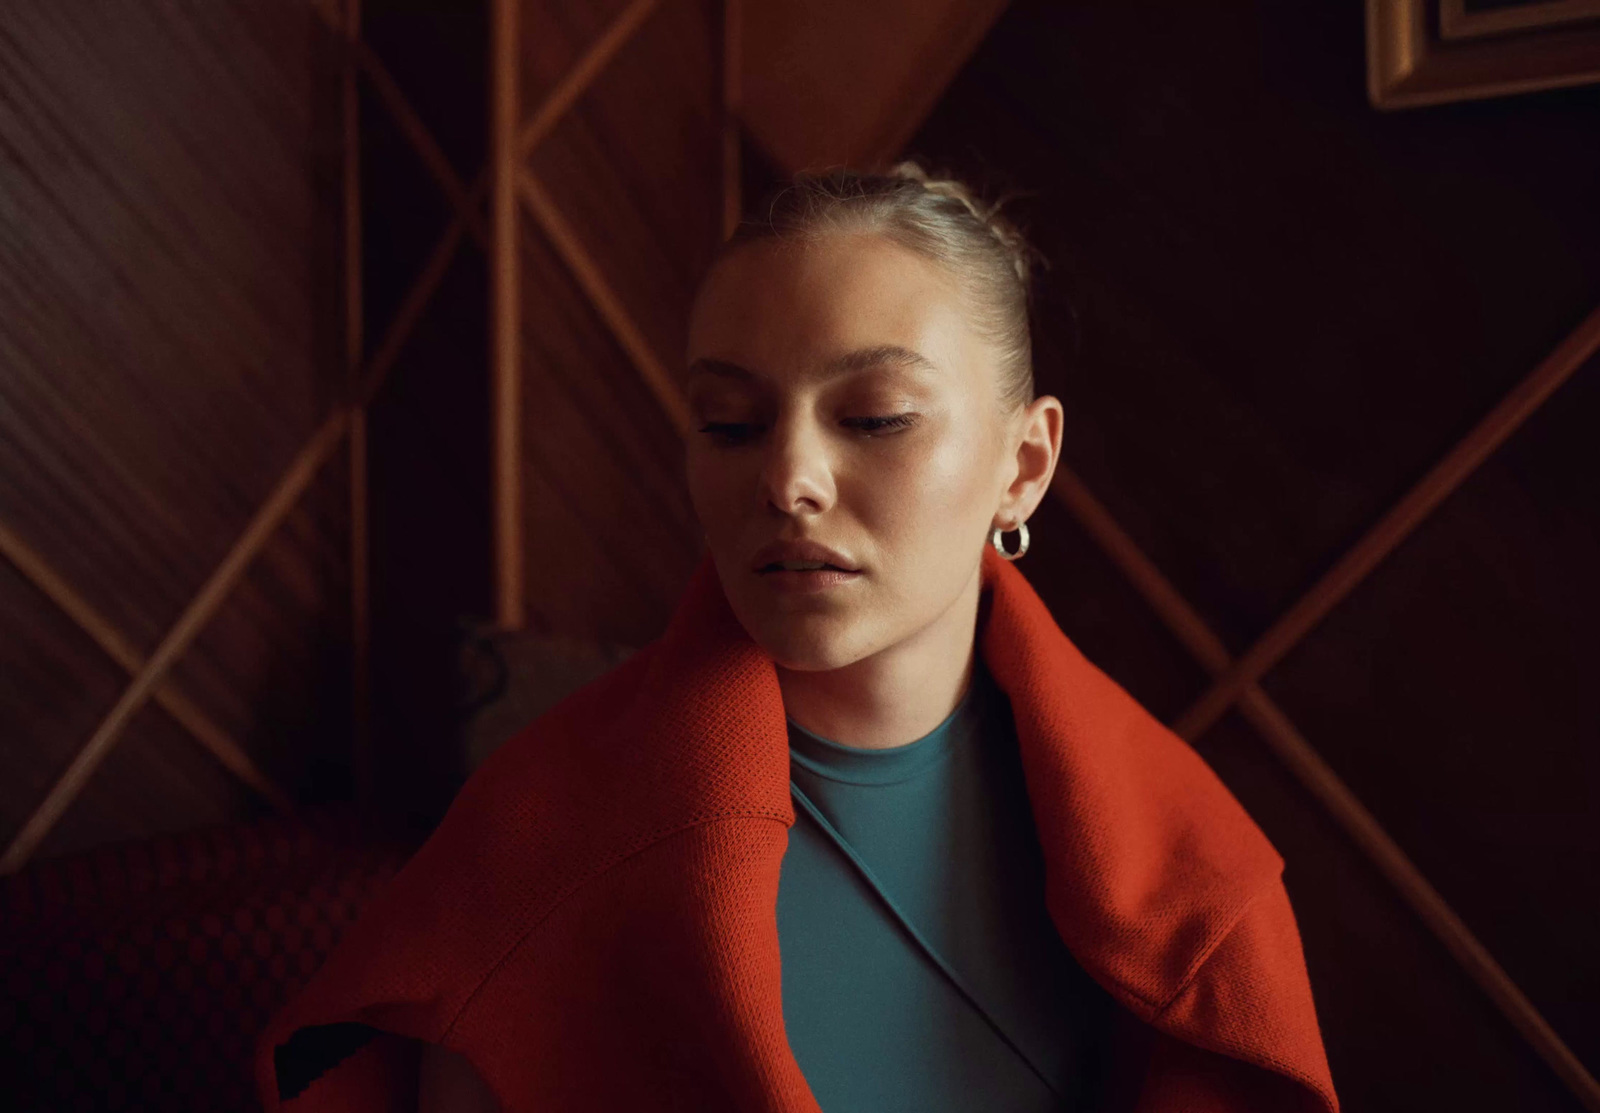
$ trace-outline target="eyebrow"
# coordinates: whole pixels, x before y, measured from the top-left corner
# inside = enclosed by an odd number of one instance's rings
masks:
[[[918,370],[933,370],[937,367],[930,359],[911,349],[898,345],[888,344],[855,350],[834,358],[826,363],[826,377],[831,378],[885,365]],[[751,370],[732,362],[709,358],[703,358],[693,361],[687,370],[690,375],[701,373],[722,377],[748,381],[758,377]]]

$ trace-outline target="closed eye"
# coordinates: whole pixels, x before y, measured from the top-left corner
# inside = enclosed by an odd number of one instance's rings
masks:
[[[891,431],[911,426],[917,421],[917,414],[898,414],[889,416],[845,419],[843,423],[861,430],[870,434],[882,431]]]
[[[902,414],[842,419],[841,424],[860,431],[869,437],[882,435],[910,427],[916,423],[918,415],[911,413]],[[762,427],[753,423],[710,422],[700,427],[698,431],[724,443],[740,443],[758,435]]]

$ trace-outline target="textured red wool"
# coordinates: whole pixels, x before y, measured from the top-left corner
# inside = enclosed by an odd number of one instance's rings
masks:
[[[464,786],[438,830],[366,911],[303,992],[275,1017],[257,1046],[257,1080],[268,1113],[402,1108],[410,1039],[438,1043],[465,1054],[510,1113],[625,1109],[818,1111],[785,1039],[775,898],[792,812],[786,722],[774,665],[732,614],[708,556],[694,573],[664,636],[551,710],[494,753]],[[1137,1020],[1131,1102],[1134,1111],[1337,1111],[1295,923],[1281,879],[1282,859],[1201,758],[1075,650],[1019,569],[985,547],[979,651],[1012,705],[1024,769],[1047,865],[1046,901],[1062,939],[1081,963]],[[385,1032],[285,1103],[277,1096],[272,1050],[303,1025],[362,1021]]]

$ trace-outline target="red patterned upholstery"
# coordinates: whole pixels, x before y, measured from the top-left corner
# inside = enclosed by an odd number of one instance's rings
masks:
[[[0,1070],[7,1108],[67,1113],[74,1110],[246,1111],[257,1108],[250,1063],[253,1042],[268,1018],[322,961],[357,912],[409,855],[410,846],[363,837],[359,823],[346,811],[323,811],[296,823],[282,818],[109,847],[82,855],[42,862],[0,882]]]

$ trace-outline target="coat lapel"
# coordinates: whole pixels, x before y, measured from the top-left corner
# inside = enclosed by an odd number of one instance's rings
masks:
[[[1147,1015],[1171,1001],[1256,895],[1277,881],[1283,862],[1256,826],[1191,748],[1163,726],[1072,646],[1021,571],[986,546],[982,565],[981,654],[1012,706],[1027,783],[1046,862],[1047,904],[1064,942],[1091,974],[1137,1013]],[[793,824],[786,722],[775,668],[737,622],[708,557],[697,567],[622,729],[629,738],[653,737],[652,760],[640,768],[642,788],[665,808],[655,821],[662,828],[714,815],[762,815]]]
[[[1162,725],[1071,645],[1020,570],[985,546],[981,570],[980,653],[1012,706],[1027,786],[1046,863],[1046,904],[1062,940],[1087,971],[1134,1015],[1185,1041],[1207,1043],[1200,1026],[1166,1023],[1161,1017],[1261,893],[1277,888],[1283,862],[1253,822],[1193,750]],[[646,794],[666,810],[654,817],[657,830],[734,814],[794,824],[789,794],[787,728],[775,668],[737,622],[708,556],[698,567],[661,642],[625,727],[632,738],[654,738]],[[728,1011],[746,1017],[741,1044],[752,1077],[800,1077],[782,1033],[775,885],[786,841],[769,839],[765,853],[726,862],[730,885],[749,893],[758,876],[773,880],[758,909],[760,948],[736,958],[707,953],[711,966],[734,962],[743,968],[707,970],[711,983],[756,990]],[[774,1108],[813,1109],[807,1091]]]
[[[1046,902],[1062,938],[1085,968],[1135,1012],[1146,1017],[1172,1000],[1257,896],[1278,883],[1282,861],[1248,815],[1194,751],[1153,717],[1071,645],[1022,573],[990,549],[985,549],[985,580],[992,585],[991,609],[979,641],[988,666],[1012,704],[1024,769],[1046,863]]]

